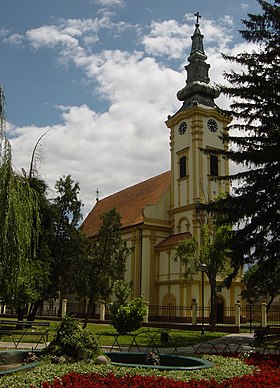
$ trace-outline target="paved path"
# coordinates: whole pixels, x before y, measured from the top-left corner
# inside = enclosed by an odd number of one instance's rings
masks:
[[[174,353],[181,354],[185,354],[192,355],[190,354],[209,353],[227,353],[244,352],[252,350],[254,347],[254,342],[253,333],[247,333],[233,334],[226,335],[222,337],[217,338],[195,345],[191,346],[187,346],[181,347],[179,345],[176,352],[175,348],[170,343],[170,347],[162,348],[163,347],[158,348],[158,352],[166,354],[170,354]],[[131,349],[131,351],[139,351],[134,345]],[[141,346],[141,351],[147,351],[147,348],[142,348]],[[153,349],[151,345],[148,350],[148,351],[152,351]],[[115,350],[120,350],[116,348]]]
[[[254,341],[253,334],[246,333],[238,334],[231,334],[211,340],[193,346],[182,348],[178,347],[178,353],[190,354],[195,352],[196,354],[203,353],[229,353],[249,351],[254,347]]]
[[[36,344],[37,343],[19,343],[17,347],[17,349],[26,349],[30,350],[35,349]],[[15,349],[15,346],[13,342],[6,342],[0,341],[0,348],[3,349]],[[38,346],[36,348],[38,350],[45,348],[45,345],[43,344],[38,344]]]

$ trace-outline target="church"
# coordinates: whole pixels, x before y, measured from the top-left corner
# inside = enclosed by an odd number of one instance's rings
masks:
[[[104,212],[115,208],[121,217],[122,228],[121,229],[122,237],[133,250],[127,261],[126,280],[132,281],[134,297],[143,295],[152,310],[152,306],[159,306],[162,315],[171,310],[174,318],[183,318],[186,313],[181,307],[186,306],[191,307],[194,302],[201,308],[202,304],[202,286],[205,293],[205,307],[210,308],[210,288],[206,277],[204,286],[201,273],[196,274],[192,280],[186,281],[182,264],[174,260],[176,245],[181,241],[192,236],[199,240],[201,223],[196,211],[197,204],[211,200],[221,193],[230,191],[229,182],[214,179],[229,173],[229,161],[210,151],[227,149],[228,145],[221,141],[220,137],[232,120],[230,114],[217,106],[214,101],[220,94],[219,89],[210,84],[209,73],[210,65],[206,62],[207,58],[203,45],[203,36],[200,29],[198,12],[192,42],[191,52],[188,58],[188,63],[185,67],[187,74],[186,84],[176,95],[182,106],[175,114],[169,116],[165,123],[170,133],[170,147],[171,169],[156,176],[97,201],[95,205],[84,221],[82,227],[83,232],[90,237],[96,236],[101,225],[100,217]],[[222,322],[226,307],[233,306],[240,299],[241,287],[241,279],[239,275],[234,281],[230,289],[217,286],[219,318]],[[208,153],[203,153],[200,149],[207,149]],[[222,279],[217,279],[219,285]]]

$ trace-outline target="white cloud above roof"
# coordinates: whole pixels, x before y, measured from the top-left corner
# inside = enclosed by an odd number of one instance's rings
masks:
[[[97,187],[102,197],[170,169],[169,150],[169,134],[164,122],[169,114],[173,114],[179,109],[181,104],[176,98],[176,92],[185,85],[186,73],[183,67],[187,62],[194,28],[194,14],[186,14],[183,20],[168,19],[164,20],[153,20],[148,24],[139,26],[130,21],[114,20],[112,13],[101,13],[102,17],[88,18],[60,18],[36,27],[30,28],[20,34],[5,32],[6,43],[29,46],[37,55],[48,50],[57,67],[61,67],[67,72],[69,68],[78,69],[81,75],[75,82],[84,84],[91,90],[92,104],[75,104],[69,105],[59,102],[55,106],[60,115],[60,124],[46,126],[26,125],[18,126],[8,123],[8,132],[11,138],[14,165],[17,169],[28,168],[33,147],[41,134],[50,129],[43,141],[43,163],[38,169],[42,177],[46,179],[51,187],[60,176],[69,174],[81,184],[82,199],[85,204],[85,214],[89,211],[93,204]],[[220,19],[215,21],[204,18],[201,30],[204,35],[204,46],[211,66],[210,73],[212,82],[223,83],[223,71],[229,70],[231,65],[225,62],[220,51],[227,53],[250,49],[250,45],[233,43],[233,23],[230,16],[225,15]],[[115,0],[99,0],[99,4],[104,7],[125,5],[123,1]],[[134,36],[133,49],[121,47],[119,42],[127,36]],[[220,97],[218,103],[223,109],[229,105],[225,97]],[[104,43],[104,33],[108,33],[108,43]],[[96,105],[104,101],[103,109]]]

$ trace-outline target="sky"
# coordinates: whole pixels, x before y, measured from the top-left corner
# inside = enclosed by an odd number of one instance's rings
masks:
[[[83,213],[85,217],[95,203],[97,189],[99,199],[170,169],[169,133],[165,123],[168,115],[173,115],[181,106],[175,94],[185,86],[186,74],[184,67],[190,54],[191,40],[196,20],[195,13],[201,13],[200,29],[204,37],[204,49],[209,59],[211,83],[224,84],[223,72],[230,71],[233,65],[223,60],[221,53],[234,54],[252,50],[252,46],[243,40],[238,31],[243,27],[241,20],[246,19],[248,13],[258,13],[259,6],[256,0],[50,0],[1,0],[0,27],[0,82],[6,95],[6,130],[12,146],[13,166],[19,172],[28,171],[33,149],[39,138],[45,133],[37,150],[36,168],[40,177],[46,180],[49,186],[49,196],[55,195],[53,189],[56,180],[69,174],[80,183],[80,196],[84,204]],[[229,101],[223,95],[215,102],[223,109],[229,108]]]

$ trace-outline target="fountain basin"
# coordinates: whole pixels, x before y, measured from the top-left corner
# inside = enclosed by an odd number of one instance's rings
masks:
[[[210,368],[214,365],[210,362],[199,358],[175,355],[159,354],[160,360],[160,365],[150,365],[144,364],[148,353],[138,352],[106,352],[105,355],[111,359],[111,364],[113,365],[125,367],[134,367],[149,368],[163,370],[192,370]]]
[[[31,363],[24,364],[24,359],[26,359],[31,350],[3,350],[5,351],[0,351],[0,376],[27,369],[33,368],[38,365],[39,365],[40,361],[31,362]],[[32,352],[39,356],[42,352],[38,350],[38,351],[35,350]]]

